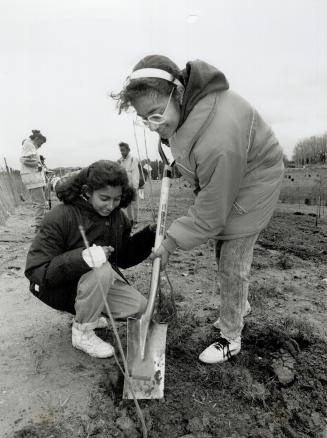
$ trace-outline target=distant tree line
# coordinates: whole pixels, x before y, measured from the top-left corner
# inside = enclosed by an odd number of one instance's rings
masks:
[[[151,172],[151,178],[156,180],[158,179],[162,179],[163,172],[164,168],[164,163],[160,160],[153,160],[153,161],[144,159],[146,160],[141,160],[143,169],[144,169],[144,165],[146,170],[148,165],[150,165],[152,169]],[[173,166],[173,177],[177,178],[181,177],[181,175],[177,167],[178,166]]]
[[[321,136],[313,136],[299,141],[295,146],[293,154],[292,159],[296,164],[301,166],[311,164],[327,164],[327,132]]]
[[[161,160],[156,160],[150,161],[152,160],[143,159],[141,161],[144,174],[146,180],[149,172],[147,171],[149,164],[151,167],[151,178],[156,180],[161,179],[163,174],[164,164]],[[58,167],[52,169],[57,176],[61,177],[68,173],[82,169],[79,167]],[[180,177],[181,175],[176,166],[173,167],[173,173],[174,177]]]

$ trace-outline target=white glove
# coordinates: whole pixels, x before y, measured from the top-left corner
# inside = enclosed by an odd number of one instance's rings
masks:
[[[82,257],[89,267],[94,268],[92,267],[98,268],[104,264],[107,260],[105,253],[102,247],[97,245],[93,244],[93,246],[88,249],[84,249],[82,252]]]

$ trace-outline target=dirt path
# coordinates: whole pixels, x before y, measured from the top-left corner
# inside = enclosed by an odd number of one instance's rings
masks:
[[[10,434],[28,424],[34,424],[44,429],[67,421],[75,432],[79,430],[78,416],[86,414],[91,393],[98,385],[98,380],[112,367],[112,361],[101,361],[93,359],[71,347],[71,317],[66,314],[54,311],[35,298],[28,290],[28,282],[23,273],[27,250],[33,237],[31,211],[30,206],[21,206],[0,230],[1,242],[0,275],[2,292],[0,296],[0,328],[1,334],[0,357],[0,437]]]
[[[149,438],[219,438],[326,437],[327,399],[327,287],[326,276],[327,222],[323,220],[318,228],[313,226],[313,218],[307,215],[298,216],[284,212],[276,214],[269,227],[261,236],[255,249],[250,296],[252,311],[245,324],[242,353],[227,364],[207,367],[199,363],[197,357],[202,348],[218,336],[211,323],[219,316],[219,291],[215,290],[216,269],[212,242],[188,252],[177,251],[171,258],[168,273],[174,287],[178,310],[178,323],[168,325],[165,401],[141,401],[149,432]],[[31,229],[31,208],[27,205],[18,208],[16,214],[0,229],[1,243],[0,276],[1,281],[0,310],[1,349],[0,354],[0,437],[22,437],[103,437],[136,438],[141,436],[132,402],[122,400],[122,379],[113,360],[95,360],[71,347],[70,335],[71,317],[52,310],[38,301],[28,291],[28,283],[23,274],[26,253],[33,237]],[[271,366],[273,358],[281,349],[291,354],[294,360],[295,381],[288,385],[281,385]],[[169,211],[171,220],[186,211],[192,197],[187,187],[174,184]],[[140,291],[147,293],[151,266],[148,261],[127,271],[126,275]],[[146,223],[150,217],[148,204],[141,204],[141,217]],[[119,331],[124,344],[126,339],[125,324],[120,324]],[[112,340],[111,331],[102,331],[99,335]],[[168,290],[168,283],[163,279],[163,288]]]

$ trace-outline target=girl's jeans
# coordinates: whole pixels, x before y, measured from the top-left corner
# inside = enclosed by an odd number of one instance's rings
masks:
[[[124,318],[141,313],[145,310],[147,300],[138,291],[128,284],[114,271],[109,262],[107,262],[99,268],[92,270],[81,276],[78,284],[75,305],[76,316],[75,321],[81,324],[88,324],[91,328],[97,324],[97,320],[101,315],[101,313],[106,313],[106,311],[101,290],[101,286],[105,293],[109,308],[114,318]]]
[[[253,257],[254,246],[259,234],[256,234],[251,236],[232,240],[221,241],[217,241],[216,248],[216,253],[220,283],[221,308],[220,309],[220,328],[222,336],[231,341],[240,337],[243,327],[243,316],[248,297],[249,275]]]

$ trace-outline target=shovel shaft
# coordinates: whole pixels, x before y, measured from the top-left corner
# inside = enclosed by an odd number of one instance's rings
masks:
[[[159,208],[157,222],[155,242],[155,249],[158,249],[164,239],[166,220],[167,216],[168,204],[168,197],[171,180],[171,167],[165,164],[161,188]],[[158,288],[160,275],[160,258],[156,258],[153,262],[152,271],[151,283],[150,290],[147,307],[144,315],[145,319],[150,321],[152,317],[155,303],[156,296]]]
[[[164,389],[165,359],[165,349],[167,328],[167,324],[159,324],[152,321],[153,314],[160,276],[160,257],[153,260],[151,285],[146,309],[140,319],[129,318],[127,324],[127,360],[130,377],[124,386],[124,398],[131,398],[135,397],[139,399],[162,398]],[[171,166],[165,165],[161,189],[155,244],[156,250],[160,245],[164,238],[166,219],[167,215],[168,195],[171,179]]]
[[[160,273],[160,258],[155,258],[153,262],[151,282],[149,295],[146,309],[140,320],[140,345],[141,357],[144,358],[145,354],[146,341],[150,323],[152,319],[155,303],[159,283]],[[168,204],[168,197],[171,180],[171,167],[165,164],[161,188],[159,208],[157,221],[157,225],[155,241],[155,249],[158,249],[164,238]]]

